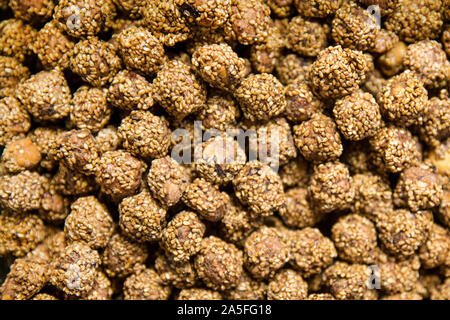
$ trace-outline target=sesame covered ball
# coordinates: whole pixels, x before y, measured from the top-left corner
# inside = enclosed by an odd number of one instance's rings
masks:
[[[393,76],[400,72],[404,67],[404,60],[406,53],[408,49],[407,45],[404,42],[400,41],[394,46],[378,58],[379,67],[383,74],[387,76]]]
[[[235,101],[231,95],[221,92],[217,91],[213,91],[208,97],[205,107],[201,109],[198,115],[198,120],[202,121],[202,126],[203,130],[211,129],[215,129],[221,131],[225,131],[232,128],[236,126],[238,117],[240,116],[240,111]]]
[[[442,99],[434,97],[429,100],[429,107],[427,111],[424,116],[424,125],[419,128],[420,138],[428,144],[428,145],[437,147],[440,143],[440,141],[450,137],[450,97],[442,97]]]
[[[278,173],[280,177],[283,184],[286,188],[291,187],[299,186],[300,187],[305,187],[309,180],[309,163],[302,157],[300,156],[295,159],[289,162],[281,167],[280,168]]]
[[[161,279],[154,269],[148,268],[143,267],[143,270],[140,270],[133,274],[128,277],[125,281],[123,287],[124,296],[124,300],[167,300],[171,292],[170,287],[164,286]]]
[[[280,18],[285,18],[290,17],[293,11],[293,6],[294,0],[265,0],[265,1],[270,8],[272,13],[277,17]]]
[[[392,191],[387,180],[380,176],[370,172],[364,172],[353,176],[353,184],[355,188],[355,194],[354,201],[351,208],[352,212],[366,217],[373,221],[376,221],[379,215],[388,213],[393,209],[392,195]]]
[[[0,145],[4,146],[9,141],[18,135],[25,134],[30,129],[31,125],[31,120],[29,115],[24,107],[23,107],[18,100],[12,97],[7,97],[0,100]]]
[[[321,104],[318,100],[313,94],[311,90],[307,84],[299,78],[291,83],[285,87],[286,104],[286,108],[284,114],[288,120],[294,123],[297,123],[309,120],[314,114],[319,112],[321,108]]]
[[[183,289],[181,290],[176,298],[176,300],[222,300],[222,296],[219,292],[207,289],[199,288],[193,288],[189,289]]]
[[[309,227],[301,230],[295,230],[289,240],[292,254],[291,265],[297,270],[298,270],[303,277],[309,277],[313,275],[318,274],[325,268],[329,266],[337,256],[336,248],[331,240],[323,235],[318,229]]]
[[[78,171],[87,175],[95,173],[95,169],[98,159],[98,154],[95,140],[89,130],[85,129],[73,130],[62,133],[59,138],[60,140],[60,144],[55,156],[62,160],[69,169]]]
[[[36,121],[55,121],[63,118],[67,116],[69,112],[69,107],[71,96],[70,89],[64,75],[60,69],[54,69],[50,71],[42,71],[33,75],[18,86],[16,93],[18,98],[26,109],[33,117]]]
[[[331,15],[335,13],[340,6],[343,0],[294,0],[295,5],[297,9],[300,14],[306,17],[315,18],[324,18]]]
[[[263,300],[266,298],[267,286],[264,282],[257,281],[249,276],[247,272],[244,271],[241,276],[235,288],[228,290],[224,293],[225,297],[230,300]]]
[[[4,208],[8,208],[14,211],[27,211],[39,209],[44,190],[43,186],[47,181],[47,179],[35,172],[23,171],[16,175],[6,175],[0,176],[0,203]]]
[[[442,0],[430,0],[425,2],[420,0],[399,0],[392,13],[387,16],[384,22],[385,28],[396,33],[404,41],[410,43],[426,39],[436,39],[440,34],[443,23],[443,19],[441,11]]]
[[[96,179],[101,188],[102,191],[114,199],[118,199],[133,195],[142,184],[142,175],[145,170],[145,164],[127,152],[122,150],[105,152],[98,161],[98,165]]]
[[[314,57],[321,51],[326,48],[328,43],[327,38],[329,29],[318,22],[309,21],[304,19],[300,16],[297,16],[290,20],[288,27],[286,39],[288,48],[302,56]]]
[[[366,78],[366,76],[371,67],[371,63],[368,57],[360,51],[350,49],[339,46],[325,48],[319,53],[317,59],[312,65],[309,77],[312,83],[312,87],[316,94],[325,99],[329,98],[334,99],[340,98],[355,91],[358,87]]]
[[[97,251],[93,250],[86,244],[82,242],[75,242],[66,246],[61,256],[52,263],[51,283],[66,294],[82,297],[88,294],[93,287],[94,282],[98,267],[100,263],[100,257]]]
[[[222,219],[225,213],[225,206],[228,199],[227,198],[224,193],[220,192],[219,188],[203,179],[197,178],[192,183],[188,184],[182,198],[184,203],[197,212],[204,219],[209,221],[216,222]]]
[[[150,31],[142,27],[132,26],[123,30],[118,36],[118,52],[128,70],[134,70],[140,73],[151,76],[155,74],[159,69],[165,58],[164,48],[155,36],[154,37]]]
[[[267,38],[270,22],[270,9],[264,2],[257,0],[231,0],[231,14],[224,27],[225,32],[230,38],[235,39],[240,43],[244,45],[249,45],[261,42]]]
[[[331,230],[332,235],[332,239],[337,249],[341,259],[354,263],[370,263],[374,262],[375,254],[374,252],[377,247],[377,235],[375,225],[368,219],[362,216],[355,214],[351,214],[340,218],[336,224],[334,224]]]
[[[279,214],[283,221],[288,227],[297,228],[302,228],[314,226],[317,223],[323,218],[323,214],[315,212],[311,207],[309,200],[308,192],[306,188],[300,187],[296,187],[286,191],[286,198],[285,205],[279,210]]]
[[[412,291],[416,289],[419,276],[418,270],[420,265],[419,260],[416,255],[411,258],[404,260],[395,261],[394,259],[390,259],[387,261],[379,264],[379,272],[381,289],[388,294],[393,294]]]
[[[41,159],[41,155],[39,150],[35,144],[28,138],[16,138],[6,144],[1,157],[1,164],[8,172],[13,173],[17,173],[29,169],[36,167],[39,163]]]
[[[70,124],[80,129],[87,129],[94,133],[98,132],[102,128],[107,125],[111,116],[111,108],[108,104],[106,99],[107,91],[105,88],[95,88],[87,86],[81,86],[74,94],[70,106]]]
[[[70,67],[73,72],[77,74],[86,82],[93,86],[100,87],[110,82],[121,67],[121,60],[116,54],[115,47],[111,44],[103,41],[96,37],[89,37],[85,40],[80,41],[74,46],[73,55],[70,59]]]
[[[306,80],[312,62],[309,60],[292,53],[290,54],[280,56],[275,66],[277,77],[282,84],[287,85],[293,82],[301,82]]]
[[[419,125],[423,123],[423,118],[429,106],[428,101],[428,94],[421,81],[414,72],[408,70],[398,75],[393,77],[386,82],[378,96],[378,100],[383,114],[389,120],[394,122],[399,126],[409,126],[417,124]]]
[[[7,255],[11,255],[17,257],[23,256],[35,248],[39,243],[43,241],[47,234],[43,221],[37,216],[33,214],[19,213],[3,209],[0,215],[0,255],[4,256]]]
[[[430,209],[439,206],[441,198],[443,194],[442,185],[440,178],[433,170],[426,167],[414,166],[404,170],[400,175],[397,185],[394,192],[394,204],[399,207],[407,207],[414,212],[421,210]]]
[[[15,17],[29,23],[40,23],[49,19],[52,15],[53,10],[55,5],[52,0],[39,0],[34,2],[30,2],[17,0],[9,0],[9,6],[13,12]]]
[[[29,77],[30,73],[28,68],[20,63],[19,61],[12,57],[0,56],[0,97],[14,96],[17,86],[21,80]]]
[[[121,143],[121,139],[118,134],[117,132],[117,128],[114,126],[110,125],[100,130],[95,137],[96,146],[99,153],[104,153],[104,152],[117,150]]]
[[[374,97],[369,93],[358,90],[353,93],[337,101],[333,109],[333,112],[337,126],[344,137],[349,140],[362,140],[372,136],[379,130],[382,124],[380,109]]]
[[[229,91],[233,90],[245,76],[245,61],[237,55],[229,45],[225,43],[220,44],[207,44],[197,48],[192,55],[192,64],[202,79],[213,87]]]
[[[212,289],[222,291],[236,286],[243,271],[243,255],[241,251],[236,248],[233,244],[230,244],[214,236],[211,236],[202,240],[200,250],[195,258],[195,268],[200,279],[202,279],[206,286]]]
[[[335,123],[332,119],[321,114],[315,114],[311,119],[293,127],[294,137],[295,144],[304,158],[309,161],[318,162],[333,160],[341,156],[343,149],[340,136]]]
[[[232,0],[182,0],[181,8],[182,12],[190,23],[194,23],[199,26],[211,28],[213,30],[218,28],[222,26],[228,19],[231,13],[231,6]]]
[[[355,194],[355,189],[348,168],[342,163],[337,161],[335,162],[329,162],[317,165],[314,167],[314,171],[311,177],[308,189],[314,209],[320,211],[320,212],[327,213],[337,210],[341,211],[349,208],[353,201]]]
[[[336,299],[341,300],[366,300],[366,295],[370,290],[367,285],[372,273],[370,268],[366,265],[360,264],[348,264],[340,261],[335,263],[324,271],[322,276],[325,286]]]
[[[78,198],[71,206],[71,210],[69,216],[65,219],[64,231],[67,239],[71,241],[85,241],[91,248],[96,249],[104,248],[107,244],[112,234],[114,225],[113,220],[105,205],[98,201],[96,197],[92,196]]]
[[[450,76],[450,64],[443,49],[441,44],[433,40],[425,40],[409,45],[404,58],[404,63],[405,67],[417,73],[427,88],[438,88],[445,87]]]
[[[38,32],[33,28],[22,21],[18,19],[9,19],[7,20],[3,20],[0,24],[0,55],[5,56],[12,57],[23,63],[32,53],[32,43],[34,43]]]
[[[46,170],[51,171],[56,168],[58,163],[56,157],[56,152],[59,145],[59,137],[62,132],[64,132],[62,129],[53,127],[37,127],[27,135],[32,141],[34,145],[38,148],[41,154],[41,160],[39,165]]]
[[[116,8],[111,0],[60,0],[55,8],[53,17],[61,29],[65,31],[70,37],[81,38],[88,36],[94,36],[107,30],[116,16]]]
[[[82,299],[87,300],[111,300],[111,299],[113,292],[112,284],[109,278],[101,271],[97,271],[91,291]]]
[[[178,203],[182,196],[186,188],[189,181],[189,177],[184,167],[178,163],[172,158],[169,156],[162,158],[153,160],[148,174],[147,183],[152,194],[155,198],[159,200],[167,206],[170,207]]]
[[[33,51],[38,57],[44,68],[49,69],[57,67],[61,69],[65,69],[69,67],[69,60],[75,44],[59,29],[54,21],[51,21],[44,26],[37,34],[36,40],[33,44]]]
[[[286,106],[286,100],[284,96],[284,86],[271,74],[264,73],[262,74],[251,74],[240,83],[240,85],[234,93],[235,97],[239,103],[243,112],[244,117],[252,121],[260,120],[264,121],[276,116],[283,112]]]
[[[282,51],[286,44],[284,37],[281,33],[280,29],[275,25],[270,27],[269,35],[263,42],[252,45],[250,49],[250,61],[254,72],[263,73],[272,73],[278,60],[282,53]]]
[[[246,268],[255,279],[265,279],[274,275],[276,271],[284,266],[288,261],[290,257],[290,252],[288,244],[284,240],[279,230],[275,228],[264,226],[253,232],[246,240],[244,247],[244,259]]]
[[[105,271],[108,276],[121,278],[125,277],[134,272],[134,269],[136,265],[144,263],[148,256],[148,249],[144,244],[136,243],[120,233],[115,233],[110,239],[102,255],[102,264]]]
[[[413,213],[408,210],[402,209],[392,211],[388,214],[379,216],[376,226],[378,231],[379,238],[388,251],[393,254],[400,257],[404,257],[412,255],[420,246],[424,244],[429,234],[433,221],[432,213],[428,211],[420,211]]]
[[[189,261],[183,262],[175,262],[170,259],[164,252],[159,252],[155,260],[155,269],[159,275],[161,279],[163,284],[167,285],[171,285],[178,289],[189,288],[195,286],[198,282],[198,278],[194,266],[193,262]]]
[[[51,181],[53,180],[48,180],[44,185],[44,193],[41,202],[41,206],[38,211],[40,217],[45,221],[49,223],[59,224],[67,217],[70,211],[70,204],[71,200],[69,197],[65,197],[62,193],[58,191],[56,185]]]
[[[267,300],[304,300],[307,296],[308,288],[307,284],[300,275],[293,270],[289,269],[285,269],[277,273],[272,280],[268,283],[267,294]]]
[[[243,167],[246,161],[246,156],[245,152],[241,147],[238,142],[231,137],[226,135],[221,135],[212,138],[195,148],[196,155],[200,156],[195,162],[195,169],[199,176],[212,183],[221,185],[230,183]]]
[[[434,223],[430,231],[429,237],[422,247],[419,248],[419,255],[421,266],[428,269],[438,267],[445,264],[446,260],[450,252],[450,235],[447,229],[444,228],[439,225]]]
[[[159,158],[164,156],[167,154],[170,143],[170,137],[171,133],[168,127],[168,122],[163,118],[154,115],[150,112],[146,111],[135,110],[122,120],[121,124],[118,129],[119,136],[123,141],[123,147],[133,154],[147,159],[152,158]]]
[[[375,157],[375,164],[383,169],[393,173],[399,172],[415,164],[421,160],[421,147],[416,138],[406,129],[393,126],[388,126],[383,128],[374,136],[369,141]]]
[[[206,229],[205,225],[203,224],[195,213],[190,211],[183,211],[179,213],[171,220],[163,231],[161,237],[161,245],[174,262],[183,262],[187,261],[200,250],[203,236]]]
[[[107,93],[107,100],[112,106],[128,111],[137,110],[145,110],[149,109],[154,105],[152,85],[142,76],[132,71],[124,70],[120,70],[112,80]]]
[[[375,47],[375,39],[381,27],[377,23],[375,17],[366,10],[353,3],[344,3],[337,11],[332,23],[332,36],[336,43],[348,48],[366,51]]]
[[[237,176],[233,181],[235,193],[240,202],[245,205],[256,214],[262,216],[268,216],[273,214],[273,212],[281,208],[285,201],[284,196],[283,186],[279,176],[269,166],[257,161],[252,161],[247,163]]]
[[[198,111],[203,108],[206,101],[206,90],[204,84],[197,79],[195,75],[191,72],[190,67],[186,64],[178,60],[171,60],[163,66],[163,68],[158,72],[156,77],[153,82],[154,94],[154,99],[161,104],[167,112],[178,120],[181,120],[188,115]]]
[[[142,12],[145,8],[146,0],[112,0],[112,1],[120,11],[130,18],[133,19],[141,18],[142,16]]]
[[[138,242],[155,241],[160,239],[162,230],[166,223],[166,210],[157,201],[153,199],[148,191],[144,190],[139,194],[129,197],[123,199],[119,206],[120,220],[120,226],[125,235]]]

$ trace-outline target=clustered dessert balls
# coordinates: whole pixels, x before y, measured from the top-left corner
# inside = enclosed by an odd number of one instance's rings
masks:
[[[450,300],[450,0],[73,0],[0,0],[0,300]]]

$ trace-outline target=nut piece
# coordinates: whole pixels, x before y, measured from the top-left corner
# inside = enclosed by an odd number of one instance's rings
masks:
[[[17,173],[25,170],[30,169],[38,165],[41,159],[41,153],[37,147],[30,138],[18,138],[9,142],[5,147],[2,154],[1,158],[1,162],[5,169],[9,172],[13,173]]]
[[[13,12],[15,17],[30,23],[41,23],[49,19],[52,15],[53,10],[55,5],[52,0],[25,1],[15,0],[9,0],[9,6]]]
[[[116,277],[123,278],[134,272],[135,266],[144,263],[148,256],[148,248],[143,244],[133,242],[123,235],[119,233],[115,233],[110,239],[102,255],[102,264],[107,275],[111,277]]]
[[[277,210],[281,208],[285,201],[284,196],[283,186],[279,176],[268,166],[257,161],[252,161],[247,163],[237,176],[233,181],[235,193],[242,204],[248,206],[251,211],[260,216],[268,216],[273,214]]]
[[[123,199],[119,206],[120,220],[120,226],[125,235],[138,242],[155,241],[160,239],[162,230],[166,223],[166,211],[157,201],[153,199],[148,191],[144,191],[134,196],[128,197]]]
[[[253,277],[259,280],[265,279],[274,275],[276,271],[284,266],[288,261],[290,257],[290,251],[288,246],[285,242],[280,232],[275,228],[264,226],[254,232],[246,239],[244,247],[245,258],[244,259],[246,267]]]
[[[183,166],[182,166],[169,156],[163,158],[152,160],[151,167],[148,173],[147,183],[152,194],[156,198],[166,205],[168,208],[178,203],[182,196],[187,186],[189,180],[189,176]]]
[[[321,104],[319,100],[314,96],[309,87],[300,77],[286,86],[285,90],[286,102],[287,102],[286,107],[284,114],[288,120],[292,122],[297,123],[309,120],[313,115],[321,110]]]
[[[236,248],[233,244],[228,244],[219,238],[211,236],[202,240],[200,250],[195,258],[195,267],[199,277],[201,278],[207,287],[221,291],[234,287],[237,285],[243,271],[243,255],[241,251]]]
[[[98,252],[92,249],[86,244],[82,242],[75,242],[66,246],[61,256],[52,263],[51,283],[66,294],[82,297],[86,295],[92,290],[100,261],[100,258]]]
[[[200,250],[202,238],[206,228],[195,213],[190,211],[183,211],[179,213],[171,220],[163,231],[161,237],[161,245],[172,259],[176,262],[183,262],[188,261],[190,257],[196,254]]]
[[[67,239],[71,241],[85,241],[92,249],[100,249],[106,246],[113,232],[114,222],[105,205],[101,203],[93,196],[91,196],[78,198],[71,206],[71,211],[64,224],[64,231]]]
[[[124,296],[124,300],[168,300],[171,290],[169,286],[163,286],[162,281],[154,269],[144,268],[144,269],[137,272],[138,273],[133,274],[126,279],[123,286]]]
[[[134,155],[139,156],[145,159],[164,157],[167,153],[171,142],[171,134],[168,122],[163,118],[154,115],[150,112],[137,110],[131,112],[127,117],[123,118],[121,124],[118,129],[118,135],[123,141],[123,147]]]
[[[308,289],[307,283],[303,279],[301,275],[290,269],[285,269],[277,273],[272,280],[268,283],[267,292],[267,300],[303,300],[307,297]]]
[[[241,82],[234,94],[242,109],[244,117],[252,121],[261,120],[268,120],[273,117],[277,116],[283,112],[286,106],[286,100],[284,96],[284,90],[283,85],[279,82],[275,76],[265,73],[260,74],[251,74]]]
[[[286,33],[287,48],[297,53],[302,56],[314,57],[318,55],[318,53],[327,47],[328,41],[327,39],[329,31],[328,26],[319,23],[306,20],[300,16],[296,16],[290,20]]]
[[[118,37],[118,52],[124,63],[128,70],[129,69],[150,76],[154,75],[159,70],[165,59],[165,53],[162,45],[155,36],[153,36],[151,32],[142,27],[131,26],[121,31]]]
[[[353,201],[355,194],[355,189],[348,168],[343,164],[339,162],[328,162],[314,167],[314,171],[311,177],[310,183],[308,190],[314,209],[323,213],[329,213],[336,210],[342,211],[349,208]]]
[[[49,71],[42,71],[33,75],[25,81],[19,84],[17,88],[17,97],[22,103],[29,113],[38,121],[55,121],[66,117],[69,113],[69,107],[71,96],[70,89],[62,71],[58,69],[56,69]]]
[[[20,63],[19,61],[12,57],[0,56],[0,97],[14,96],[17,86],[21,80],[29,77],[30,73],[28,68]]]

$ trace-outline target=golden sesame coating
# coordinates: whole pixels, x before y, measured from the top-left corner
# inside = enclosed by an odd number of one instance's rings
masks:
[[[113,126],[107,126],[99,131],[95,137],[95,139],[96,147],[99,153],[104,153],[104,152],[117,150],[120,145],[121,145],[121,139],[119,136],[117,132],[117,128]]]
[[[61,256],[52,263],[52,270],[50,279],[51,283],[66,294],[81,297],[85,296],[91,291],[100,261],[100,257],[97,251],[93,250],[86,244],[82,242],[74,242],[66,246]]]
[[[163,253],[159,253],[156,258],[155,263],[155,269],[160,277],[163,284],[166,285],[172,285],[177,288],[181,289],[193,287],[198,283],[198,279],[193,263],[189,261],[183,262],[173,262],[168,256]]]
[[[92,290],[81,300],[110,300],[112,296],[113,292],[112,284],[111,282],[105,274],[101,271],[97,271],[95,278],[93,282],[93,286]],[[74,298],[72,295],[70,298]]]
[[[20,257],[25,255],[32,250],[42,241],[43,241],[47,234],[43,221],[37,216],[33,214],[22,213],[18,213],[3,209],[0,215],[0,255],[4,256],[7,255],[12,255],[16,257]]]
[[[71,94],[70,89],[64,75],[60,69],[54,69],[50,71],[42,71],[32,76],[18,85],[16,95],[26,109],[33,117],[36,121],[55,121],[63,118],[67,116],[69,112]]]
[[[108,276],[114,278],[123,278],[134,272],[135,266],[144,263],[148,256],[148,248],[143,244],[138,243],[131,240],[122,234],[120,233],[115,233],[110,239],[101,257],[103,268]]]
[[[43,301],[59,300],[59,299],[52,295],[45,293],[39,293],[35,295],[31,300],[45,300]]]
[[[41,206],[38,211],[40,217],[45,221],[49,223],[58,224],[62,222],[68,215],[70,211],[70,204],[71,200],[69,197],[65,197],[61,192],[57,191],[57,187],[52,180],[49,180],[43,185],[44,189],[44,193],[41,202]]]
[[[0,22],[0,55],[5,56],[12,57],[23,63],[32,53],[32,45],[35,41],[37,36],[37,31],[32,27],[26,24],[22,20],[16,19],[10,19]]]
[[[300,275],[293,270],[289,269],[285,269],[278,272],[274,277],[268,284],[267,291],[267,300],[303,300],[307,297],[308,288],[307,284]]]
[[[243,271],[243,253],[232,244],[227,243],[219,238],[211,236],[202,240],[200,249],[195,258],[195,268],[200,279],[202,279],[205,285],[210,288],[221,291],[232,288],[237,285]]]
[[[268,120],[273,117],[275,117],[283,112],[286,106],[286,100],[284,96],[284,86],[271,74],[264,73],[262,74],[253,74],[244,79],[234,93],[235,97],[239,103],[243,113],[244,117],[252,121],[263,120]]]
[[[134,157],[128,152],[121,150],[104,152],[98,162],[96,177],[96,181],[101,187],[102,191],[114,199],[120,199],[135,194],[142,182],[142,176],[146,166],[142,161]]]
[[[378,236],[382,243],[389,252],[399,257],[404,257],[411,256],[420,246],[424,244],[429,234],[429,232],[433,224],[433,217],[431,211],[420,211],[413,213],[405,209],[397,209],[399,210],[394,210],[387,214],[379,216],[377,220],[376,225],[378,232]]]
[[[170,115],[178,120],[180,120],[190,114],[198,111],[203,108],[206,101],[206,90],[205,86],[191,71],[188,65],[178,60],[171,60],[164,65],[162,69],[158,72],[156,77],[153,82],[154,98]]]
[[[292,160],[280,168],[278,173],[283,184],[286,188],[298,186],[301,187],[306,187],[309,180],[309,163],[302,157],[300,156],[293,160]]]
[[[154,105],[153,94],[153,87],[144,77],[132,71],[124,70],[120,70],[112,80],[107,93],[107,101],[113,106],[121,109],[122,110],[131,111],[136,109],[143,110],[148,110]]]
[[[359,90],[337,101],[333,109],[333,112],[338,129],[347,140],[362,140],[375,135],[382,125],[380,109],[374,97],[369,93]]]
[[[202,126],[203,130],[211,129],[215,129],[223,132],[231,128],[236,127],[238,118],[240,117],[240,111],[235,101],[231,95],[218,91],[214,91],[208,96],[205,107],[201,109],[197,116],[202,122]]]
[[[424,245],[420,247],[418,253],[420,260],[421,266],[427,269],[434,268],[445,264],[448,256],[450,252],[450,235],[448,229],[445,228],[435,223],[431,228],[429,236],[427,240]]]
[[[439,147],[440,141],[450,136],[450,97],[444,97],[441,99],[437,97],[434,97],[429,100],[429,105],[428,112],[424,116],[424,125],[418,128],[419,130],[421,139],[431,146]]]
[[[383,76],[383,74],[377,69],[375,69],[368,73],[366,80],[362,85],[362,89],[376,97],[381,90],[386,81],[386,80]]]
[[[325,48],[319,53],[316,61],[312,64],[309,75],[312,87],[316,94],[326,99],[328,98],[335,99],[340,98],[355,91],[358,87],[366,78],[368,72],[371,68],[369,58],[360,51],[350,49],[339,46]]]
[[[15,137],[28,132],[31,126],[31,120],[29,115],[24,107],[20,103],[18,100],[12,97],[6,97],[0,100],[0,145],[4,146],[9,141]]]
[[[279,80],[283,85],[287,85],[293,82],[300,83],[306,80],[312,61],[306,59],[295,54],[289,54],[280,56],[275,66],[276,73]]]
[[[202,78],[206,82],[213,87],[229,91],[230,90],[234,90],[236,87],[245,76],[245,60],[239,57],[228,44],[223,43],[221,44],[209,44],[197,47],[192,56],[192,64],[197,72]]]
[[[188,261],[190,257],[196,254],[201,249],[201,242],[206,228],[195,213],[190,211],[183,211],[179,213],[171,220],[163,231],[161,237],[161,245],[169,256],[172,258],[174,262],[184,262]]]
[[[167,300],[169,296],[171,291],[170,287],[164,286],[162,283],[162,281],[154,269],[147,268],[143,270],[131,275],[125,280],[123,289],[124,293],[124,300]]]
[[[328,43],[327,38],[329,31],[329,27],[324,27],[321,23],[306,20],[299,16],[297,16],[290,20],[288,27],[286,39],[288,48],[302,56],[314,57],[321,51],[326,48]]]
[[[181,290],[176,298],[176,300],[222,300],[222,296],[219,292],[207,289],[199,288],[193,288],[189,289],[183,289]]]
[[[396,261],[390,260],[386,262],[380,263],[379,268],[381,289],[387,293],[392,294],[411,291],[416,288],[419,276],[418,270],[420,265],[419,259],[415,255],[411,258],[406,260],[400,261]]]
[[[250,59],[251,65],[254,71],[260,73],[272,73],[278,60],[282,53],[283,48],[286,46],[285,38],[278,26],[274,24],[274,25],[270,27],[270,31],[268,36],[263,42],[252,45],[250,49]]]
[[[294,0],[295,5],[297,9],[300,14],[306,17],[315,18],[323,18],[331,15],[335,13],[337,9],[341,6],[342,0]]]
[[[120,11],[124,13],[128,16],[133,19],[139,18],[142,16],[142,12],[144,9],[147,1],[145,0],[112,0],[112,1]]]
[[[62,194],[68,196],[76,196],[85,195],[90,193],[94,191],[98,188],[94,182],[93,178],[82,175],[84,174],[69,169],[62,164],[60,164],[57,171],[53,177],[51,183],[55,185],[55,189]]]
[[[389,76],[393,76],[399,72],[404,68],[404,58],[408,49],[407,45],[403,41],[399,41],[394,47],[389,50],[379,57],[378,62],[381,70],[384,75]]]
[[[75,44],[59,29],[54,21],[50,21],[43,28],[38,31],[37,36],[32,48],[34,53],[37,55],[45,69],[50,69],[58,67],[61,69],[65,69],[69,67],[69,61]]]
[[[232,289],[228,290],[224,292],[224,296],[229,300],[263,300],[266,298],[267,286],[265,282],[260,282],[250,277],[247,272],[243,271],[241,276],[236,286]]]
[[[70,67],[73,72],[77,74],[86,82],[95,87],[102,87],[111,81],[115,75],[121,68],[121,60],[117,55],[114,46],[111,44],[103,41],[96,37],[89,37],[85,40],[78,41],[73,50],[73,54],[70,59]]]
[[[270,8],[271,9],[271,13],[275,14],[276,17],[281,18],[285,18],[291,16],[291,15],[293,11],[293,6],[294,0],[265,0],[265,1]]]
[[[283,187],[280,178],[269,166],[257,161],[252,161],[247,163],[233,181],[234,190],[237,197],[243,205],[248,206],[249,209],[259,216],[268,216],[273,214],[277,210],[281,208],[285,201]]]
[[[29,77],[30,73],[28,68],[20,63],[19,61],[12,57],[0,56],[0,97],[14,96],[15,90],[20,81]]]
[[[160,239],[162,230],[166,223],[166,211],[157,201],[153,199],[148,191],[143,191],[136,195],[129,197],[123,199],[119,206],[120,220],[120,226],[124,234],[134,240],[139,242],[152,241],[156,241]]]
[[[107,30],[116,16],[116,8],[111,0],[60,0],[54,10],[53,18],[58,23],[59,27],[72,37],[79,38],[96,35]]]
[[[152,195],[162,203],[169,207],[173,206],[179,202],[186,188],[189,181],[189,177],[184,167],[178,163],[172,158],[169,156],[162,158],[153,160],[148,174],[147,183]]]
[[[177,4],[181,7],[182,15],[184,15],[189,23],[193,23],[200,26],[215,29],[222,26],[228,19],[231,13],[231,6],[232,0],[176,0]]]
[[[165,59],[164,49],[162,45],[155,36],[153,36],[151,32],[142,27],[131,26],[121,31],[118,37],[118,52],[124,63],[127,68],[146,75],[152,76],[159,70]]]
[[[283,267],[287,263],[290,258],[290,251],[288,245],[284,240],[280,232],[276,228],[263,226],[248,236],[245,242],[244,249],[244,262],[246,268],[254,278],[261,280],[273,276],[277,270]]]
[[[113,220],[106,207],[93,196],[89,196],[85,197],[81,197],[72,203],[70,213],[65,220],[64,231],[67,239],[71,241],[85,241],[92,249],[100,249],[106,246],[113,232]]]
[[[39,150],[35,144],[28,138],[16,138],[6,144],[1,157],[1,164],[8,172],[13,173],[17,173],[29,169],[36,167],[39,163],[41,159],[41,154]]]
[[[443,195],[441,200],[441,204],[438,210],[438,214],[437,215],[440,221],[448,228],[450,225],[450,190],[444,190]]]
[[[46,127],[38,127],[31,131],[28,136],[36,147],[38,148],[41,154],[41,160],[39,166],[51,172],[57,165],[56,156],[56,152],[59,145],[59,135],[64,131],[60,128]]]
[[[398,207],[408,207],[411,211],[415,212],[419,210],[431,209],[437,206],[439,206],[441,197],[443,196],[442,183],[438,175],[431,169],[424,167],[418,167],[414,166],[406,169],[401,173],[393,194],[394,204]]]

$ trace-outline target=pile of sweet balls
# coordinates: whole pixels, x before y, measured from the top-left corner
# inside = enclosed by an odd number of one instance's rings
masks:
[[[312,299],[450,299],[450,0],[159,0],[0,0],[1,13],[0,32],[0,255],[10,269],[0,288],[0,299]],[[222,133],[198,145],[207,151],[193,164],[178,163],[171,155],[178,143],[171,133],[182,127],[192,134],[195,120],[201,121],[203,130],[216,129]],[[250,147],[241,145],[227,132],[236,128],[268,132],[256,149],[278,131],[279,171],[270,168],[271,157],[246,162]],[[214,149],[221,145],[237,154],[236,160],[225,163],[216,160]],[[379,288],[368,284],[378,274]]]

